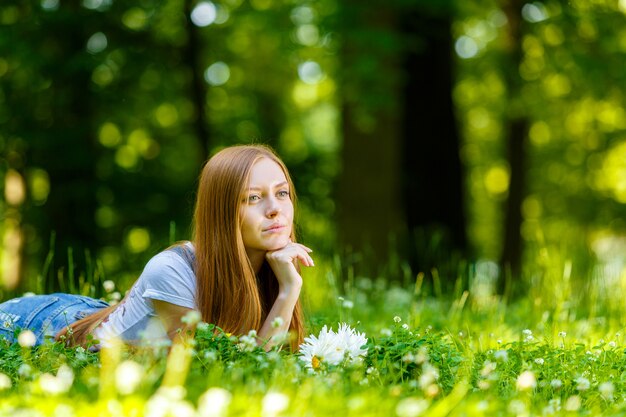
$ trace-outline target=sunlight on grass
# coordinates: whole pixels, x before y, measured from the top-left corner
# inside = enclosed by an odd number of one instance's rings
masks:
[[[412,278],[400,269],[387,269],[389,276],[355,277],[338,259],[317,261],[318,267],[304,272],[306,305],[309,331],[308,347],[294,353],[275,348],[267,352],[244,336],[236,338],[201,322],[194,340],[173,349],[128,347],[117,343],[97,353],[81,348],[68,349],[57,343],[28,348],[29,343],[0,345],[0,415],[12,416],[22,412],[34,415],[169,416],[273,416],[358,415],[412,417],[416,416],[567,415],[622,415],[624,402],[626,365],[623,348],[623,291],[608,286],[606,279],[582,278],[580,268],[555,248],[541,247],[525,273],[531,283],[527,297],[512,302],[493,293],[499,267],[484,260],[466,269],[467,275],[456,278],[468,283],[467,290],[458,284],[453,296],[440,294],[430,277],[449,280],[435,271]],[[111,302],[120,297],[112,281],[104,281],[104,294]],[[93,276],[86,279],[94,285]]]

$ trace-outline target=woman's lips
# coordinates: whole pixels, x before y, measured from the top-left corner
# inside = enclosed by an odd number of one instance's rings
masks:
[[[286,227],[283,225],[274,225],[267,228],[262,231],[265,232],[277,232],[281,231]]]

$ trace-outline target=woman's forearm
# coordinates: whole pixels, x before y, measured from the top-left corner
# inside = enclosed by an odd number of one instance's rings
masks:
[[[261,343],[266,350],[270,350],[277,342],[273,337],[282,335],[288,332],[292,316],[300,294],[301,284],[295,284],[287,288],[281,288],[277,297],[269,313],[258,334]],[[279,318],[281,320],[275,320]]]

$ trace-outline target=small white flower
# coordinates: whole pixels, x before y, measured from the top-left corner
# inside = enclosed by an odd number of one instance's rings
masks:
[[[407,353],[402,357],[402,361],[404,362],[411,363],[415,362],[415,356],[411,353]]]
[[[289,340],[289,333],[288,331],[284,331],[276,334],[271,337],[272,344],[275,345],[281,345],[285,343]]]
[[[401,322],[401,318],[398,316],[394,316],[393,320],[395,321],[393,322],[399,323]]]
[[[128,395],[134,392],[144,376],[144,370],[141,365],[131,360],[126,360],[119,364],[115,372],[115,379],[118,392],[123,395]]]
[[[18,336],[18,342],[20,346],[25,347],[33,347],[36,343],[36,337],[34,333],[32,331],[28,330],[22,330]]]
[[[497,364],[488,360],[484,362],[484,364],[483,368],[480,373],[482,377],[486,377],[490,375],[497,367]]]
[[[205,351],[204,353],[204,357],[206,360],[211,362],[217,360],[217,352],[213,351]]]
[[[613,396],[615,389],[614,385],[610,382],[604,382],[598,386],[598,390],[603,397],[608,400],[613,400]]]
[[[268,392],[264,397],[262,401],[262,415],[265,417],[270,417],[275,416],[280,413],[287,409],[289,402],[289,397],[283,393],[273,392]]]
[[[32,371],[32,370],[31,366],[25,363],[22,363],[18,369],[18,375],[20,375],[22,377],[28,377],[31,375]]]
[[[71,388],[74,378],[73,370],[63,363],[59,369],[56,376],[49,373],[42,374],[39,378],[39,386],[43,392],[52,395],[56,395],[66,393]]]
[[[23,295],[23,297],[31,297],[37,295],[33,292],[25,292]]]
[[[516,383],[517,389],[520,391],[525,391],[536,387],[536,379],[534,373],[530,371],[523,371],[518,377]]]
[[[609,347],[611,348],[615,348],[617,345],[615,341],[610,341],[608,344]]]
[[[590,387],[590,382],[587,378],[581,377],[580,377],[575,380],[575,381],[577,384],[576,390],[581,391],[588,390]]]
[[[2,373],[0,373],[0,391],[2,391],[11,388],[12,384],[11,380],[6,374]]]
[[[281,327],[284,323],[284,320],[279,316],[275,318],[274,318],[271,324],[272,329],[273,328],[277,328]]]
[[[536,358],[534,361],[535,363],[539,365],[543,365],[544,363],[544,359],[542,358]]]
[[[497,344],[502,344],[502,340],[501,339],[497,339],[496,343],[497,341]]]
[[[187,313],[181,318],[181,322],[185,323],[192,326],[197,324],[201,321],[202,317],[200,312],[195,310],[192,310]]]
[[[198,413],[200,417],[219,417],[225,415],[232,398],[232,394],[223,388],[213,387],[208,389],[205,393],[201,395],[198,401]]]
[[[566,332],[564,331],[562,331],[558,333],[559,337],[564,338],[566,337]]]
[[[351,309],[355,306],[354,305],[353,301],[348,300],[344,300],[342,304],[343,307],[347,309]]]
[[[404,329],[407,330],[409,329],[409,325],[405,323],[402,325],[403,330]]]
[[[257,348],[256,332],[252,329],[248,334],[240,337],[237,346],[239,350],[244,351],[250,352]]]
[[[530,336],[532,335],[532,331],[529,329],[524,329],[522,332],[524,336]]]
[[[550,382],[550,386],[554,389],[560,389],[562,386],[562,381],[559,379],[554,379]]]
[[[382,336],[388,337],[392,336],[392,332],[391,330],[387,328],[382,328],[380,332]]]
[[[499,350],[494,353],[494,357],[497,361],[506,362],[508,359],[508,352],[505,350]]]
[[[430,404],[427,400],[419,398],[413,397],[409,397],[402,400],[397,404],[396,409],[396,414],[400,417],[416,417],[422,415],[428,408]]]
[[[579,396],[575,395],[570,397],[569,397],[566,402],[564,408],[568,411],[576,411],[580,409],[581,405],[581,399]]]
[[[110,294],[110,299],[113,301],[118,302],[120,301],[122,297],[120,292],[117,291]]]
[[[427,363],[423,364],[423,371],[418,380],[420,388],[425,389],[435,382],[439,379],[439,372],[437,368]]]
[[[115,283],[111,280],[105,280],[102,284],[104,289],[106,293],[110,293],[114,291],[115,287]]]

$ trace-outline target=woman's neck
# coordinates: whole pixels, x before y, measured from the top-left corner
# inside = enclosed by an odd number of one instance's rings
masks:
[[[250,250],[246,249],[247,254],[250,261],[255,274],[258,274],[265,260],[265,256],[266,252],[257,250]]]

